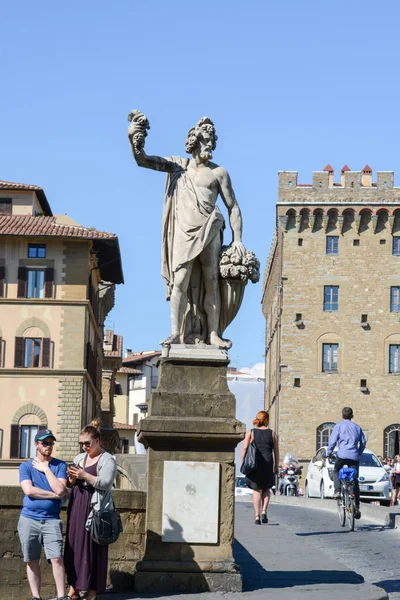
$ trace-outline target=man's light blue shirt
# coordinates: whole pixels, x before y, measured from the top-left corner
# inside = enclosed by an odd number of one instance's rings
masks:
[[[354,423],[350,420],[346,419],[341,422],[336,424],[330,437],[330,442],[327,451],[327,455],[331,455],[336,445],[338,445],[337,457],[344,459],[349,459],[359,461],[362,454],[366,446],[366,439],[360,426]]]

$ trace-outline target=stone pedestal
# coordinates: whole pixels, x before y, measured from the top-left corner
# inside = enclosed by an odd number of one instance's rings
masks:
[[[234,449],[244,436],[245,426],[235,419],[235,398],[227,387],[226,370],[229,360],[226,352],[211,347],[201,348],[176,345],[166,352],[160,363],[158,388],[152,395],[148,417],[140,422],[138,429],[139,440],[147,447],[148,485],[146,521],[146,548],[143,560],[138,562],[135,578],[135,591],[139,593],[181,593],[211,591],[231,592],[243,590],[240,571],[233,558],[232,549],[234,534]]]

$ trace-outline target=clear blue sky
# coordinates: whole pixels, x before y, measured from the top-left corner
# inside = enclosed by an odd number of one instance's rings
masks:
[[[160,274],[160,246],[164,175],[136,167],[126,137],[127,113],[135,107],[145,112],[151,123],[147,146],[149,153],[184,156],[185,133],[202,115],[213,117],[220,140],[213,159],[228,169],[243,213],[245,245],[257,253],[264,269],[274,228],[278,170],[298,170],[300,183],[311,182],[311,172],[331,163],[337,173],[346,162],[355,171],[368,163],[375,170],[399,170],[399,2],[390,0],[380,5],[375,1],[255,1],[219,0],[198,2],[154,0],[134,0],[69,2],[10,0],[1,5],[0,68],[2,83],[0,97],[0,178],[42,185],[55,213],[67,213],[83,225],[117,233],[120,239],[126,284],[117,290],[117,303],[109,321],[124,338],[124,346],[137,350],[157,348],[159,341],[169,333],[169,306],[164,300],[164,286]],[[261,284],[248,284],[240,314],[226,333],[235,342],[230,354],[234,366],[249,366],[263,360],[265,324],[261,312]]]

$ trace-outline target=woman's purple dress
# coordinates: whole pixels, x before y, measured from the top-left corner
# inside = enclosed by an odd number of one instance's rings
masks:
[[[69,501],[66,538],[64,556],[64,560],[68,583],[78,590],[94,590],[102,594],[106,589],[108,554],[108,545],[100,546],[94,542],[85,527],[86,520],[91,509],[90,501],[95,488],[82,480],[78,479]],[[96,476],[97,472],[97,463],[85,468],[86,473]]]

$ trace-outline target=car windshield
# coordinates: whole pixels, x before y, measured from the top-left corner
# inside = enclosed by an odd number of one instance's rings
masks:
[[[237,478],[236,479],[236,487],[247,487],[244,477],[239,477]]]
[[[360,466],[367,467],[382,467],[382,465],[374,454],[367,453],[363,453],[360,459]]]

